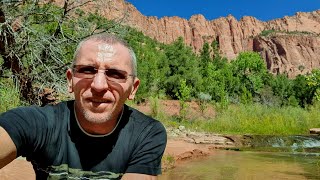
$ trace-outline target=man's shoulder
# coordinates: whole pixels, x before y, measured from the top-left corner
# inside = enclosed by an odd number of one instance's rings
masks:
[[[56,104],[49,104],[45,106],[41,107],[38,107],[39,111],[47,112],[58,113],[64,113],[62,112],[73,110],[73,101],[64,101],[60,102]]]
[[[2,114],[3,117],[16,117],[20,119],[30,119],[28,120],[35,119],[56,119],[55,116],[65,115],[65,113],[69,113],[71,106],[68,104],[71,104],[71,101],[64,101],[58,103],[54,105],[39,106],[35,105],[19,107],[14,108]]]

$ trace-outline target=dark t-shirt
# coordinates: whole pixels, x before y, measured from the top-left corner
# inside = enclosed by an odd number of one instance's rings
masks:
[[[36,173],[37,179],[118,179],[125,173],[138,173],[143,174],[156,175],[161,173],[161,160],[166,144],[166,133],[165,129],[161,123],[126,105],[124,107],[123,113],[114,131],[110,134],[103,136],[98,136],[90,135],[81,130],[75,118],[73,107],[74,101],[70,101],[60,103],[56,105],[50,105],[43,107],[34,106],[17,108],[4,113],[0,117],[0,124],[8,133],[17,147],[17,152],[18,156],[24,156],[32,163]]]

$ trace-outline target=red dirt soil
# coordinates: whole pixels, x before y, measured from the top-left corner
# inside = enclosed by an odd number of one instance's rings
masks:
[[[205,107],[203,112],[201,112],[200,107],[198,103],[194,101],[193,101],[185,103],[188,105],[187,110],[188,113],[186,118],[189,119],[207,118],[212,118],[215,116],[215,112],[213,107],[209,105]],[[179,115],[180,107],[179,101],[177,100],[159,100],[159,108],[158,106],[159,111],[164,113],[167,115],[171,116],[175,116]],[[151,106],[149,102],[145,102],[138,105],[134,107],[146,114],[151,114]]]

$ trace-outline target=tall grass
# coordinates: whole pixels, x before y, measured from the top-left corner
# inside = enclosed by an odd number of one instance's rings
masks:
[[[19,93],[19,89],[18,88],[10,78],[0,78],[0,113],[4,112],[20,105]]]
[[[204,120],[182,120],[180,123],[190,129],[214,133],[231,134],[250,134],[273,135],[283,135],[304,134],[308,134],[310,128],[316,127],[320,127],[320,115],[319,110],[320,106],[316,105],[305,109],[298,107],[272,107],[259,104],[243,105],[232,105],[224,110],[217,112],[216,118]],[[172,125],[172,123],[168,124],[168,120],[163,120],[164,124]],[[170,120],[175,122],[174,117]]]
[[[306,134],[309,132],[309,128],[319,126],[319,115],[315,116],[315,109],[309,111],[298,107],[282,107],[284,108],[264,106],[257,104],[247,105],[231,106],[225,111],[218,115],[216,119],[211,122],[210,125],[204,126],[204,130],[228,133],[242,134],[246,133],[251,134],[283,134],[281,135],[290,134]]]

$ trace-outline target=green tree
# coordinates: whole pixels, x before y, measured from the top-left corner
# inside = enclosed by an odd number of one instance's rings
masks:
[[[188,106],[187,101],[190,100],[191,94],[191,87],[187,86],[186,81],[185,79],[181,79],[180,82],[178,92],[176,94],[179,100],[180,108],[179,115],[181,119],[186,119],[187,110]]]
[[[228,62],[227,58],[221,56],[219,48],[219,42],[217,41],[212,41],[211,45],[212,51],[212,56],[213,62],[216,68],[219,69],[223,68]]]
[[[204,43],[203,47],[200,53],[201,64],[200,65],[202,72],[203,84],[202,83],[201,93],[208,94],[212,100],[227,105],[229,102],[230,91],[229,90],[233,88],[229,86],[231,85],[234,79],[233,75],[230,70],[227,59],[222,57],[219,52],[219,45],[217,41],[213,41],[210,45],[208,43]]]
[[[199,72],[199,62],[196,56],[193,52],[191,48],[185,45],[183,40],[180,36],[175,42],[169,45],[164,49],[169,68],[166,74],[166,79],[164,83],[166,91],[166,94],[175,99],[177,98],[176,93],[179,92],[177,84],[179,82],[183,79],[185,79],[188,86],[192,87],[191,94],[194,98],[196,96],[197,92],[201,85],[201,76]]]
[[[205,42],[200,52],[200,63],[199,67],[201,68],[201,73],[203,77],[206,76],[207,76],[207,68],[209,63],[212,62],[210,46],[209,45],[207,42]]]
[[[289,99],[291,96],[291,101],[294,96],[294,92],[293,88],[294,84],[293,80],[290,80],[286,75],[282,74],[281,75],[274,76],[276,77],[271,81],[271,85],[274,95],[279,97],[281,101],[281,105],[288,105],[289,103]]]
[[[320,101],[320,69],[315,69],[313,70],[312,70],[311,74],[307,75],[306,78],[308,86],[314,91],[314,100],[316,101]]]
[[[74,50],[77,42],[81,39],[92,34],[108,31],[123,34],[125,28],[118,26],[116,22],[111,22],[92,13],[85,13],[78,9],[92,0],[85,1],[69,0],[64,1],[63,7],[58,7],[51,1],[43,1],[43,2],[28,0],[23,1],[1,1],[0,6],[0,54],[4,61],[2,68],[10,70],[18,83],[22,98],[31,103],[40,103],[38,95],[44,87],[52,88],[59,92],[65,92],[65,71],[72,60]],[[0,77],[4,74],[0,72]]]
[[[161,44],[152,39],[131,28],[126,38],[130,45],[132,46],[136,53],[138,66],[138,76],[141,81],[135,100],[136,102],[140,102],[145,100],[151,97],[160,97],[160,98],[164,96],[164,88],[163,83],[166,78],[166,72],[168,71],[168,67],[165,54],[163,52],[160,48]]]
[[[232,97],[234,92],[238,91],[234,88],[240,85],[237,85],[240,83],[238,78],[234,76],[232,70],[231,66],[227,64],[220,69],[217,69],[213,62],[212,62],[208,64],[207,69],[207,76],[203,77],[203,89],[202,91],[211,96],[212,100],[213,100],[220,103],[222,103],[224,107],[230,103],[230,97]]]
[[[294,94],[299,103],[300,106],[302,107],[306,107],[306,105],[311,104],[314,97],[315,89],[309,86],[308,83],[307,79],[306,77],[302,75],[298,75],[294,80],[293,91],[294,89]]]
[[[232,67],[234,75],[240,79],[240,87],[236,88],[239,90],[240,96],[245,97],[254,97],[258,95],[259,95],[259,91],[263,88],[265,83],[264,80],[268,73],[266,65],[263,60],[258,53],[254,52],[243,52],[238,55],[238,56],[232,63]],[[243,93],[246,95],[242,96],[241,94]]]

